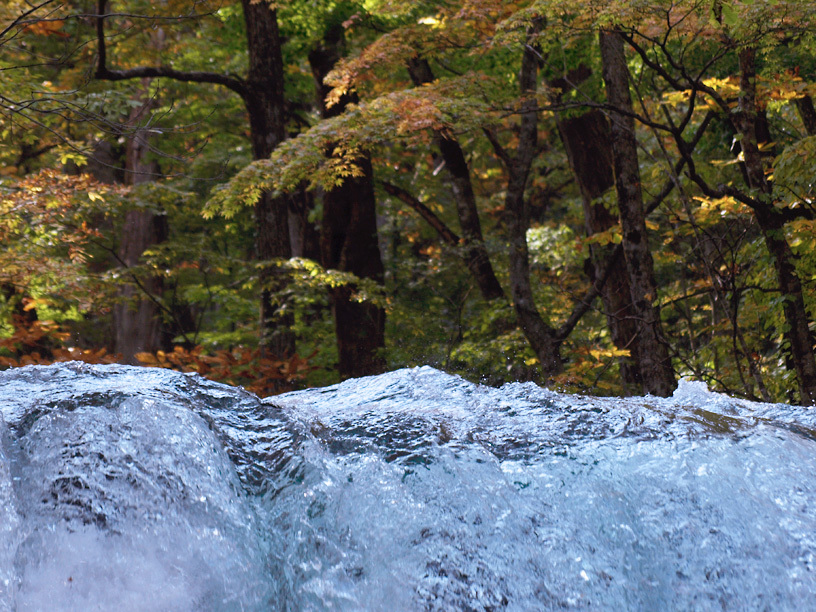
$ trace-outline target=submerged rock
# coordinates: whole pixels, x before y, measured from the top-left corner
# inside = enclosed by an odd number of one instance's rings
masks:
[[[816,418],[805,408],[751,403],[708,392],[703,385],[683,381],[673,398],[600,399],[556,394],[527,383],[485,388],[424,366],[261,400],[241,390],[166,370],[74,364],[6,370],[0,377],[0,609],[17,610],[594,610],[801,610],[812,606],[816,592]]]

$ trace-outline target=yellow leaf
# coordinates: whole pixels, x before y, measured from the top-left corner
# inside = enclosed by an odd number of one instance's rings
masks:
[[[143,363],[150,365],[156,365],[158,362],[156,358],[152,354],[148,352],[140,352],[135,354],[136,359]]]

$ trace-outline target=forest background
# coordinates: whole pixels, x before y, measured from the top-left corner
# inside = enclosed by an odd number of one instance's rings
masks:
[[[814,178],[816,174],[816,3],[811,0],[686,1],[311,0],[5,1],[0,7],[0,365],[8,366],[69,360],[156,365],[200,373],[265,394],[425,363],[489,384],[528,379],[564,390],[606,394],[671,394],[682,375],[740,397],[808,404],[816,403]]]

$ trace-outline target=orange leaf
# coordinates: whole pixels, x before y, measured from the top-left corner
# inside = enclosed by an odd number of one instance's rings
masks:
[[[55,20],[51,21],[41,21],[27,25],[25,29],[36,35],[45,36],[49,36],[54,35],[65,38],[71,36],[68,34],[60,31],[64,24],[64,20]]]

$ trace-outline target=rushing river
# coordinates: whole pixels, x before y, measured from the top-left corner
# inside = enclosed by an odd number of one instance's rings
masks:
[[[71,364],[0,372],[0,611],[82,611],[361,610],[402,611],[673,610],[798,611],[816,608],[816,410],[745,402],[708,392],[702,384],[682,382],[673,398],[600,399],[558,394],[525,383],[486,388],[424,366],[260,401],[249,393],[169,370]]]

